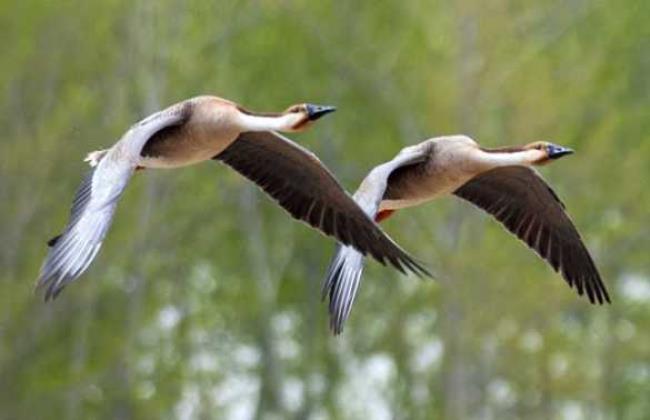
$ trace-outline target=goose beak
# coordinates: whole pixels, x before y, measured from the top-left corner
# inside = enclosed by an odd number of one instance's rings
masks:
[[[557,159],[561,157],[567,155],[575,153],[572,149],[554,144],[551,143],[547,145],[547,153],[549,158],[552,159]]]
[[[307,113],[309,121],[314,121],[318,119],[327,114],[334,112],[337,109],[333,106],[322,105],[306,104]]]

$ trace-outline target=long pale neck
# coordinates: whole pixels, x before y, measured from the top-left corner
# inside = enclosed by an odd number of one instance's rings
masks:
[[[546,157],[545,152],[537,149],[527,149],[529,150],[513,151],[491,151],[481,150],[481,160],[489,166],[492,167],[496,167],[516,165],[531,166],[537,163]]]
[[[243,131],[290,131],[293,126],[297,123],[297,114],[281,114],[269,116],[263,115],[258,115],[242,113],[240,111],[239,116],[239,123]]]

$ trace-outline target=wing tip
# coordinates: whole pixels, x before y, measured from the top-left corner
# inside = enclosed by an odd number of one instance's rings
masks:
[[[397,260],[400,266],[398,268],[403,274],[407,274],[409,272],[415,275],[420,278],[434,278],[434,275],[432,273],[424,263],[413,257],[405,251],[400,249],[401,252]],[[397,266],[392,259],[391,261],[392,265]]]
[[[50,248],[55,246],[56,244],[61,238],[63,234],[58,234],[47,241],[47,244]]]
[[[596,268],[593,265],[586,275],[582,275],[571,270],[561,269],[563,270],[557,270],[565,280],[571,288],[575,290],[580,297],[585,296],[591,305],[603,305],[612,303],[609,293]]]
[[[340,322],[335,321],[330,318],[329,328],[331,333],[336,337],[340,337],[342,333],[344,328],[344,324]]]
[[[56,299],[65,287],[65,280],[61,280],[57,281],[54,276],[45,276],[41,275],[37,281],[33,291],[34,295],[43,292],[43,302],[47,303],[52,301]]]
[[[362,275],[364,265],[363,263],[364,259],[360,252],[351,247],[343,247],[339,246],[335,255],[331,262],[321,291],[323,298],[329,298],[328,310],[329,318],[329,328],[333,335],[339,335],[342,333],[345,323],[349,317],[356,298]]]

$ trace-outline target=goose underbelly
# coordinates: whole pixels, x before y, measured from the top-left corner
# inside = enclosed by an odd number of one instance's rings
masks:
[[[394,210],[407,208],[416,206],[435,199],[445,194],[443,193],[438,193],[434,194],[428,195],[427,196],[399,199],[386,199],[381,201],[379,210]]]
[[[185,150],[181,153],[175,153],[161,154],[154,156],[143,156],[141,157],[138,165],[145,168],[152,168],[169,169],[193,165],[211,159],[222,151],[225,148],[215,148],[211,149],[204,149],[193,151]]]
[[[236,139],[236,133],[212,133],[195,130],[179,130],[166,133],[164,135],[152,137],[143,148],[139,165],[146,168],[174,168],[187,166],[211,159],[220,153]]]
[[[399,191],[389,190],[390,194],[386,194],[380,205],[380,210],[397,209],[401,209],[415,206],[433,200],[442,196],[451,194],[471,178],[471,175],[463,173],[440,173],[436,174],[430,173],[425,175],[416,182],[412,182],[407,185],[402,185]]]

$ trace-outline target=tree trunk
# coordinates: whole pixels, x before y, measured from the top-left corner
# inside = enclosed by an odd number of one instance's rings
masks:
[[[271,322],[276,302],[277,286],[273,280],[264,239],[261,222],[262,217],[256,193],[251,187],[243,188],[240,198],[243,219],[241,224],[245,231],[248,259],[255,282],[255,294],[260,317],[257,337],[262,363],[260,376],[261,378],[260,393],[255,415],[255,419],[263,419],[269,413],[280,414],[284,413],[281,396],[282,384],[282,375],[275,347],[273,331]]]

